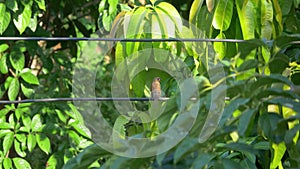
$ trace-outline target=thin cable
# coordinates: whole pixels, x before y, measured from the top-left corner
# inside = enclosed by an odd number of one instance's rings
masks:
[[[99,97],[95,98],[53,98],[35,99],[17,100],[13,101],[5,100],[0,100],[0,104],[11,104],[26,103],[30,103],[47,102],[51,102],[68,101],[152,101],[155,99],[151,98],[102,98]],[[157,99],[160,101],[166,101],[170,99],[166,97],[162,98]]]
[[[0,37],[0,41],[6,41],[10,40],[15,41],[19,40],[34,41],[38,41],[42,40],[45,41],[109,41],[114,42],[118,41],[127,42],[160,42],[164,41],[173,42],[177,41],[186,42],[221,42],[240,43],[247,42],[246,40],[234,39],[214,39],[194,38],[178,38],[158,39],[134,39],[114,38],[92,38],[84,37],[80,38],[76,37]]]

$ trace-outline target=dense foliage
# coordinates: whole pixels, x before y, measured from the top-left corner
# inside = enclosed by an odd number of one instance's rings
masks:
[[[15,100],[68,97],[150,97],[150,86],[153,78],[157,76],[161,77],[162,90],[170,99],[158,106],[163,111],[156,120],[150,121],[148,114],[138,113],[149,109],[152,114],[156,110],[147,102],[134,101],[124,103],[133,107],[134,111],[121,115],[119,111],[123,103],[107,101],[99,103],[49,102],[10,104],[0,104],[0,160],[1,168],[148,168],[293,168],[300,166],[300,140],[299,136],[300,104],[300,17],[299,0],[231,0],[157,1],[153,0],[125,1],[109,0],[93,1],[87,0],[83,1],[8,0],[0,2],[0,33],[2,37],[104,37],[145,39],[186,38],[239,39],[248,41],[244,42],[184,42],[178,41],[130,42],[120,41],[113,43],[90,41],[52,41],[0,40],[0,100]],[[114,146],[123,148],[118,139],[129,138],[144,138],[153,139],[169,131],[177,122],[189,132],[167,151],[156,155],[139,158],[121,157],[95,144],[95,132],[93,127],[97,127],[95,120],[101,113],[108,124],[115,132],[111,133]],[[191,110],[196,110],[197,116],[189,123],[180,123],[181,117]],[[197,95],[197,103],[185,101]],[[116,84],[124,87],[116,92],[114,88]],[[144,145],[145,151],[150,148]]]

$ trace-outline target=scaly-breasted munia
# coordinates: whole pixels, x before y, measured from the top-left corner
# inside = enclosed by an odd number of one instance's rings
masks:
[[[161,90],[160,79],[159,77],[155,77],[153,80],[152,85],[151,96],[154,100],[158,100],[161,96]]]

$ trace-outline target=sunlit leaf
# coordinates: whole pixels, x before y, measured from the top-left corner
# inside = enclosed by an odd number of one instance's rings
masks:
[[[0,34],[4,34],[3,33],[7,28],[10,22],[11,17],[10,12],[6,11],[6,5],[4,3],[0,3],[0,24],[1,22],[0,27]]]
[[[21,78],[25,81],[30,84],[33,84],[38,85],[39,83],[38,78],[32,73],[30,69],[24,69],[20,74]]]
[[[19,93],[20,85],[19,80],[17,78],[13,78],[13,79],[10,84],[8,91],[8,94],[9,100],[15,100],[17,97]]]
[[[6,154],[8,153],[11,148],[12,145],[14,140],[14,136],[13,132],[10,132],[6,134],[4,138],[2,143],[3,145],[3,153]]]
[[[0,73],[5,74],[9,73],[8,72],[7,59],[7,56],[9,55],[5,54],[1,56],[0,57]]]
[[[204,1],[205,0],[194,0],[191,7],[189,17],[189,22],[191,23],[195,23],[197,16],[199,13],[201,9],[202,5]]]
[[[286,146],[285,146],[284,142],[277,144],[273,143],[272,146],[273,150],[272,152],[272,156],[273,158],[271,162],[270,169],[275,169],[279,166],[283,166],[282,165],[281,161],[284,155],[286,150]]]
[[[36,138],[34,134],[30,133],[29,134],[27,137],[28,137],[27,140],[27,144],[29,152],[30,152],[35,148],[36,144]]]
[[[31,7],[30,5],[25,5],[25,7],[22,13],[18,15],[18,17],[17,18],[13,20],[16,27],[20,33],[21,34],[25,31],[26,27],[30,24],[30,20],[32,12]]]
[[[261,3],[261,36],[262,38],[271,39],[273,28],[272,29],[273,17],[273,9],[272,2],[270,1],[262,0]]]
[[[47,154],[49,154],[51,151],[51,146],[49,138],[44,134],[42,133],[37,133],[36,135],[36,139],[37,143],[41,150],[45,152]]]
[[[213,25],[215,29],[218,29],[222,31],[226,31],[229,27],[231,22],[233,11],[233,0],[222,0],[224,1],[219,1],[216,8],[213,19]]]
[[[17,157],[15,158],[13,158],[13,162],[14,166],[18,169],[31,169],[31,167],[29,163],[24,159]]]

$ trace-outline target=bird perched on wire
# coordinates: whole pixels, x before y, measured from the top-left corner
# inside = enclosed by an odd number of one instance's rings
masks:
[[[157,101],[161,96],[161,90],[160,79],[159,77],[155,77],[153,80],[152,84],[151,97],[155,100],[153,101]]]

